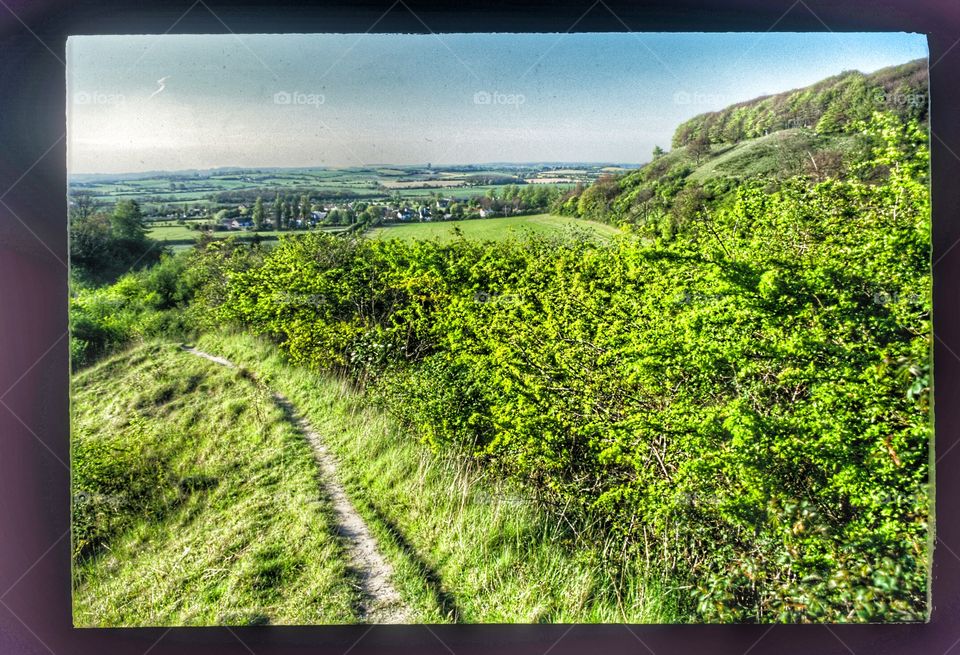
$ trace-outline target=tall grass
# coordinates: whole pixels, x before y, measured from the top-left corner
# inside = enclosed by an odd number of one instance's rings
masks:
[[[263,383],[287,396],[307,418],[340,460],[340,473],[352,500],[369,524],[395,567],[395,582],[420,622],[673,622],[681,619],[676,597],[662,576],[636,569],[626,577],[602,567],[603,536],[594,548],[584,548],[557,516],[472,465],[468,459],[435,454],[340,379],[289,364],[281,352],[270,343],[248,335],[206,335],[198,340],[198,347],[252,369]]]
[[[148,342],[105,360],[73,377],[72,403],[73,421],[72,444],[74,504],[74,621],[77,626],[312,624],[354,622],[359,598],[339,537],[335,534],[330,503],[321,495],[310,449],[263,388],[241,374],[189,355],[172,344]]]

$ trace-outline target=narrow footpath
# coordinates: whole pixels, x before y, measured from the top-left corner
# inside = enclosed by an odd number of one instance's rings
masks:
[[[338,476],[336,459],[324,443],[320,436],[285,396],[271,390],[271,394],[275,402],[310,445],[319,469],[322,491],[331,501],[335,513],[337,531],[344,539],[351,562],[351,567],[357,574],[362,595],[359,622],[382,624],[400,624],[410,622],[410,612],[392,582],[392,568],[380,551],[376,541],[368,526],[350,501]],[[232,369],[238,368],[233,362],[183,344],[182,349],[188,353]]]

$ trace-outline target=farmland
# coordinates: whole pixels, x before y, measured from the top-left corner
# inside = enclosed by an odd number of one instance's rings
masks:
[[[605,171],[623,169],[601,165],[579,165],[575,168],[559,164],[493,165],[448,167],[410,166],[334,168],[224,169],[126,174],[72,174],[70,181],[71,191],[88,193],[99,205],[110,206],[120,199],[129,198],[139,200],[148,218],[209,215],[226,206],[251,201],[258,195],[271,198],[276,194],[305,194],[322,201],[381,200],[398,196],[413,199],[431,197],[441,191],[446,197],[463,200],[472,196],[485,194],[505,184],[540,184],[563,189],[590,182]]]
[[[607,239],[621,232],[615,227],[596,222],[548,214],[537,215],[426,223],[404,224],[375,228],[369,233],[373,238],[411,240],[436,239],[444,241],[459,237],[482,240],[497,240],[513,236],[521,236],[527,234],[548,234],[579,229],[587,230]]]

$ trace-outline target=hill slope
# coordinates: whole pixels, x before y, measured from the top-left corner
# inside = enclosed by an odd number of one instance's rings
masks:
[[[858,175],[865,179],[882,177],[885,171],[863,167],[875,142],[864,127],[877,112],[888,115],[899,124],[924,124],[928,116],[927,93],[927,60],[921,59],[866,75],[857,71],[844,73],[806,87],[729,106],[723,110],[701,114],[679,125],[673,137],[674,150],[661,154],[640,169],[621,175],[604,175],[591,186],[571,191],[553,210],[558,213],[621,226],[633,226],[650,236],[669,236],[704,206],[722,207],[747,180],[772,190],[791,177],[801,177],[812,183]]]
[[[855,121],[866,119],[875,111],[891,112],[906,120],[913,119],[924,120],[928,112],[927,89],[927,59],[918,59],[902,65],[885,68],[870,74],[855,71],[845,72],[806,87],[735,104],[722,110],[698,115],[680,125],[675,132],[672,144],[674,148],[686,146],[703,137],[711,143],[733,143],[766,135],[777,130],[802,127],[813,129],[820,134],[846,132]]]

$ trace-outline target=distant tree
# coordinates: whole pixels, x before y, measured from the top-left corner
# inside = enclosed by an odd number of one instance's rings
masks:
[[[654,160],[658,159],[664,155],[665,151],[658,145],[656,145],[653,150],[652,156]]]
[[[98,283],[110,282],[130,270],[151,265],[159,259],[162,249],[157,247],[157,242],[148,238],[141,210],[137,202],[132,200],[119,201],[111,214],[96,212],[85,216],[72,218],[70,224],[70,243],[71,273],[78,278]]]
[[[701,161],[702,157],[710,152],[710,141],[708,136],[705,132],[701,132],[688,144],[688,151],[698,165]]]
[[[124,199],[117,203],[111,217],[111,231],[114,237],[134,241],[143,241],[146,237],[146,228],[142,212],[139,204],[136,200]]]
[[[99,281],[104,271],[114,268],[114,254],[111,247],[112,243],[111,226],[109,215],[97,213],[71,219],[70,229],[70,259],[73,272],[81,277],[88,277]]]
[[[272,213],[274,226],[276,230],[282,229],[281,222],[283,215],[283,204],[279,193],[277,193],[273,204],[273,209]]]
[[[815,130],[817,134],[829,134],[841,131],[846,119],[843,108],[839,102],[835,102],[830,104],[817,123]]]
[[[88,191],[81,190],[73,193],[70,200],[70,209],[69,214],[71,219],[84,220],[93,214],[97,209],[98,205],[93,194]]]
[[[255,202],[252,215],[252,218],[255,230],[260,230],[263,228],[264,220],[264,209],[262,197],[258,196]]]
[[[299,218],[305,222],[309,218],[310,212],[310,205],[308,197],[305,195],[301,195],[300,197],[298,209],[299,209]]]

